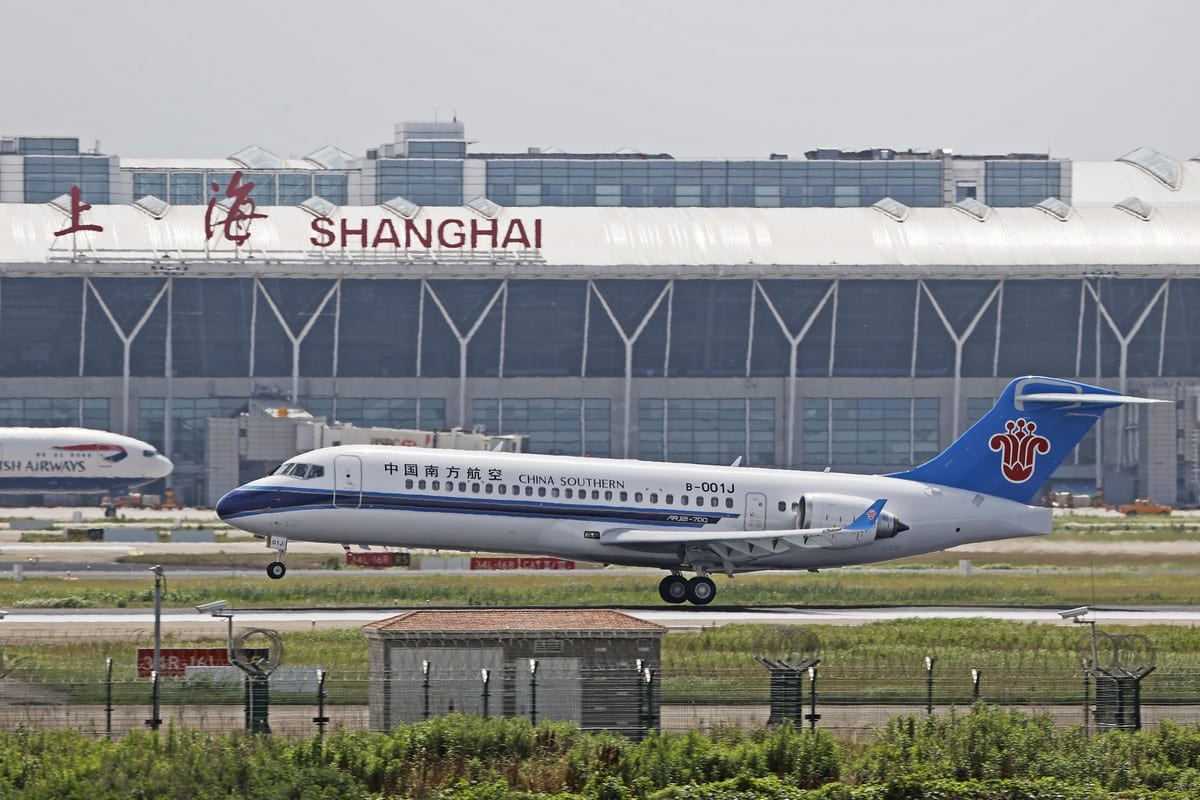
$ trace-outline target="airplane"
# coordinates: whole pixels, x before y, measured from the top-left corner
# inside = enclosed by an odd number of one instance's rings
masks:
[[[215,507],[220,519],[266,539],[278,558],[267,566],[267,575],[276,580],[285,574],[284,556],[289,539],[364,546],[388,546],[528,554],[666,570],[658,589],[665,603],[708,604],[717,595],[712,573],[734,574],[762,570],[816,570],[903,558],[967,543],[1048,534],[1051,530],[1051,508],[1029,505],[1048,478],[1106,410],[1119,405],[1160,402],[1068,380],[1031,376],[1013,379],[990,410],[937,457],[911,469],[884,475],[836,473],[560,456],[365,445],[321,448],[287,460],[270,474],[232,490]]]
[[[74,427],[0,427],[0,493],[96,493],[123,494],[132,488],[168,476],[174,465],[150,444],[128,436],[104,431]]]

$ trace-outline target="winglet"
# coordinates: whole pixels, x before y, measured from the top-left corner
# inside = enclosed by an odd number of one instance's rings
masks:
[[[887,501],[886,497],[877,500],[853,521],[842,528],[843,531],[856,532],[863,532],[873,529],[883,508]]]

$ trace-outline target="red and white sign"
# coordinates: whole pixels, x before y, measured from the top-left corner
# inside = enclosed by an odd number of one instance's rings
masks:
[[[347,565],[375,568],[389,568],[395,566],[395,554],[391,552],[346,552]]]
[[[470,570],[513,570],[517,569],[538,570],[574,570],[576,565],[574,561],[547,557],[470,557]]]
[[[227,649],[223,648],[161,648],[160,653],[161,677],[182,677],[186,675],[186,668],[190,666],[230,666]],[[153,669],[154,648],[137,648],[137,677],[149,677]]]

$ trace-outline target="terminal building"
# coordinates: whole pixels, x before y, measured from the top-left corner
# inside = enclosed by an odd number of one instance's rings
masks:
[[[184,503],[205,504],[241,477],[209,463],[206,442],[211,419],[234,419],[258,400],[283,400],[334,423],[426,430],[461,429],[523,435],[534,452],[806,469],[887,472],[918,464],[943,448],[985,411],[1008,380],[1025,373],[1074,378],[1175,403],[1113,412],[1057,472],[1049,490],[1194,504],[1200,491],[1200,163],[1138,147],[1107,162],[1079,162],[1037,153],[963,155],[949,150],[823,149],[765,154],[760,160],[677,159],[666,153],[489,152],[468,140],[463,122],[399,123],[392,141],[355,155],[327,145],[295,159],[253,144],[224,158],[150,159],[103,154],[71,137],[0,136],[0,425],[81,425],[129,433],[159,446],[177,465],[170,486]]]

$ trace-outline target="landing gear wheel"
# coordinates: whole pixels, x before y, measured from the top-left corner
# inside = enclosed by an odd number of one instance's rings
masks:
[[[686,590],[687,600],[696,605],[704,605],[710,603],[714,598],[716,593],[716,589],[714,581],[706,576],[697,576],[688,581],[686,585]]]
[[[277,580],[283,578],[286,572],[286,565],[281,561],[274,561],[267,565],[266,572],[270,579]]]
[[[663,578],[659,585],[659,592],[661,597],[665,602],[673,604],[679,604],[685,602],[688,598],[688,584],[686,580],[680,576],[672,574]]]

